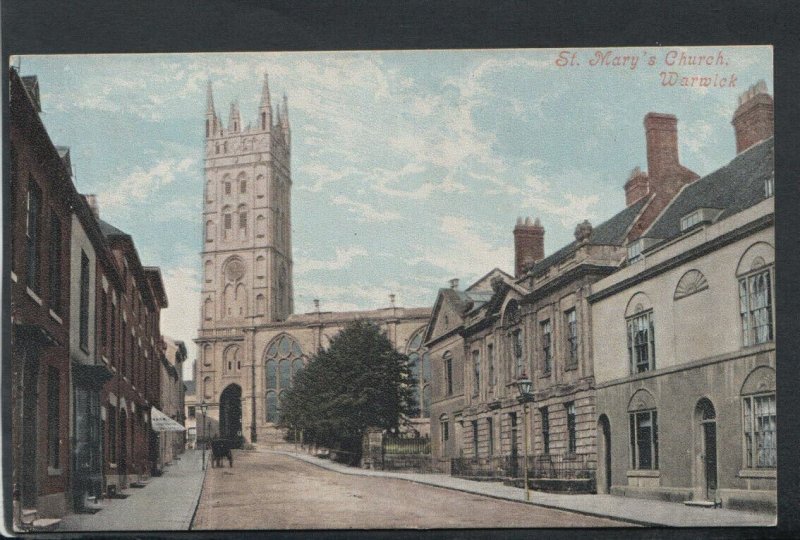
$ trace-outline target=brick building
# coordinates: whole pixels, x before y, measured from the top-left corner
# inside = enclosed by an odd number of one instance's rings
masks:
[[[24,508],[37,509],[41,516],[61,516],[67,511],[71,470],[69,426],[70,320],[70,296],[71,182],[69,172],[52,142],[40,118],[39,88],[36,77],[22,77],[12,68],[10,72],[10,181],[5,230],[8,236],[11,310],[11,328],[12,482]]]

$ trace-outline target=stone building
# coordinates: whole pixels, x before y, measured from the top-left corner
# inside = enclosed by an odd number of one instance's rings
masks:
[[[204,439],[205,433],[256,441],[265,433],[278,436],[272,429],[278,421],[281,396],[291,385],[294,374],[348,322],[362,318],[379,324],[399,350],[415,354],[422,364],[415,369],[425,374],[421,336],[429,317],[430,309],[410,309],[393,306],[369,311],[338,313],[316,311],[294,316],[293,295],[291,229],[291,134],[286,95],[273,112],[268,81],[265,75],[256,122],[244,124],[237,103],[231,105],[228,122],[225,126],[216,111],[209,82],[205,123],[205,167],[204,220],[202,262],[203,276],[198,337],[197,392],[197,408],[204,402],[208,404],[208,419],[197,418],[198,439]],[[423,379],[418,389],[421,401],[425,401],[427,383]],[[427,418],[418,422],[420,430],[427,431]]]
[[[721,501],[724,507],[776,508],[776,452],[774,266],[775,261],[773,116],[772,99],[762,81],[742,95],[734,119],[738,154],[730,163],[683,188],[656,220],[628,245],[627,260],[619,271],[594,284],[589,299],[594,331],[592,341],[597,394],[598,492],[681,501]]]
[[[163,336],[163,351],[160,364],[160,393],[159,410],[178,424],[183,426],[185,422],[185,387],[182,379],[183,365],[187,355],[186,347],[183,341]],[[183,452],[185,445],[185,431],[163,431],[155,435],[158,439],[158,461],[156,466],[159,470],[163,470],[164,466],[171,464],[178,455]]]

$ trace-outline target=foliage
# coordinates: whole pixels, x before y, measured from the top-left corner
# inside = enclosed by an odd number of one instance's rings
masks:
[[[302,430],[305,443],[320,445],[346,453],[355,464],[360,458],[362,440],[367,428],[377,428],[397,433],[406,418],[418,412],[411,386],[415,383],[408,365],[408,357],[396,351],[389,340],[376,324],[364,321],[357,321],[347,326],[331,340],[328,349],[319,351],[306,367],[295,376],[293,387],[288,392],[281,406],[281,423],[285,428]]]

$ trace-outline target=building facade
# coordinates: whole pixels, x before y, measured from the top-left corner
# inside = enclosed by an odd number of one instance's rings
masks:
[[[70,365],[70,281],[71,277],[70,246],[72,228],[70,205],[72,199],[70,175],[40,119],[39,87],[36,77],[20,77],[15,69],[10,69],[10,184],[7,220],[11,309],[11,400],[12,480],[15,500],[21,508],[36,509],[41,517],[59,517],[68,511],[71,464],[69,397]]]
[[[182,379],[183,365],[187,355],[186,346],[182,341],[163,336],[164,353],[161,357],[160,370],[160,393],[159,410],[177,423],[185,427],[185,387]],[[156,467],[161,472],[166,465],[171,464],[178,455],[184,451],[186,435],[183,431],[164,431],[157,434],[159,452]]]
[[[286,95],[273,113],[269,84],[265,75],[256,122],[244,124],[237,103],[231,105],[227,126],[216,112],[210,82],[208,87],[205,129],[205,173],[203,249],[202,253],[203,283],[201,297],[196,388],[196,412],[203,401],[209,406],[207,418],[197,418],[197,439],[219,436],[258,441],[260,433],[278,436],[274,429],[279,420],[280,399],[291,386],[294,374],[348,322],[364,318],[382,327],[398,349],[419,359],[418,372],[423,375],[418,391],[423,408],[431,387],[424,381],[426,352],[421,348],[421,338],[431,310],[391,307],[376,310],[344,313],[315,312],[294,316],[293,296],[291,226],[291,136]],[[418,428],[427,431],[427,418],[416,423]]]
[[[592,324],[605,330],[593,334],[594,361],[597,387],[598,492],[682,501],[721,501],[724,507],[773,509],[776,504],[776,458],[774,266],[774,157],[772,133],[772,99],[761,82],[743,94],[734,117],[738,154],[729,164],[685,187],[636,241],[628,244],[627,261],[618,272],[594,284],[590,297]]]

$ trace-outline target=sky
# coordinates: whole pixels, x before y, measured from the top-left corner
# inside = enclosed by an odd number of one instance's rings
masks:
[[[162,333],[186,342],[192,360],[200,312],[204,128],[207,81],[212,81],[216,109],[227,125],[230,102],[238,99],[243,123],[256,122],[263,75],[268,72],[273,106],[286,93],[292,134],[292,232],[296,313],[312,312],[315,297],[324,311],[388,307],[391,292],[401,307],[430,306],[449,279],[458,277],[464,287],[496,266],[513,274],[513,227],[518,216],[539,217],[545,229],[546,255],[572,241],[575,225],[586,218],[596,226],[624,208],[623,185],[636,165],[646,170],[643,116],[651,111],[677,115],[681,163],[703,176],[728,163],[736,153],[731,122],[739,95],[762,78],[773,92],[771,47],[544,49],[31,56],[11,57],[23,75],[38,75],[44,122],[54,144],[70,147],[78,191],[97,194],[102,219],[131,234],[143,264],[161,267],[170,306],[162,314]],[[711,86],[681,85],[682,77],[709,77]]]

